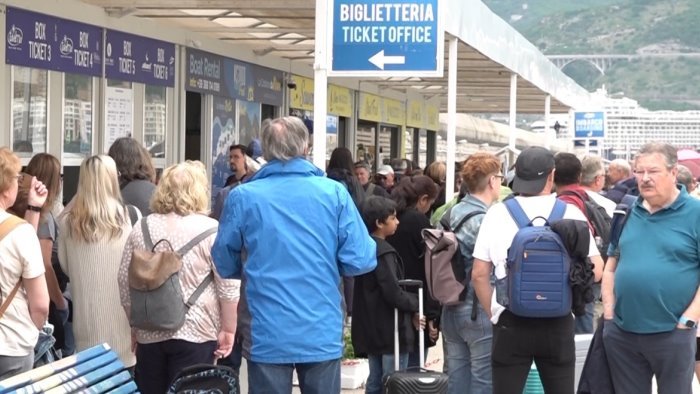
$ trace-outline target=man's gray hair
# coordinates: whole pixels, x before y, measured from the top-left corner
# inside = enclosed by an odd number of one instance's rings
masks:
[[[301,119],[293,116],[287,116],[271,120],[262,131],[262,146],[264,159],[268,161],[275,160],[288,161],[297,157],[303,157],[306,153],[308,147],[309,137],[309,132]]]
[[[631,176],[631,172],[632,170],[630,164],[627,160],[621,159],[616,159],[612,161],[611,161],[609,165],[609,168],[616,168],[620,170],[624,173],[625,177],[627,177]]]
[[[647,154],[659,153],[663,156],[666,163],[666,167],[670,169],[677,165],[678,160],[677,157],[677,149],[673,145],[663,142],[648,142],[642,146],[639,150],[635,159],[639,158],[639,156]]]
[[[677,182],[686,186],[686,190],[690,190],[691,187],[694,181],[694,178],[691,172],[687,167],[682,165],[678,165],[678,173],[676,178]]]
[[[604,168],[602,160],[599,156],[591,155],[586,155],[581,161],[582,166],[581,179],[580,183],[585,186],[589,186],[595,183],[596,177],[602,173]]]

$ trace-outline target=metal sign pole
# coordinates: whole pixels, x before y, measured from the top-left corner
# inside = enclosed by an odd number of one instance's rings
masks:
[[[327,51],[327,39],[328,33],[327,29],[329,16],[328,13],[328,0],[316,0],[315,32],[314,89],[314,114],[313,147],[313,163],[320,169],[325,170],[326,164],[326,144],[327,122],[327,64],[328,60]]]
[[[447,152],[446,165],[447,171],[446,184],[445,203],[452,201],[455,180],[453,175],[455,171],[456,143],[456,128],[457,74],[458,42],[457,38],[451,37],[449,43],[448,76],[448,114],[447,137]]]
[[[516,143],[516,120],[517,110],[516,106],[517,94],[517,74],[512,73],[510,83],[510,100],[509,123],[510,128],[509,143],[510,151],[514,151]]]

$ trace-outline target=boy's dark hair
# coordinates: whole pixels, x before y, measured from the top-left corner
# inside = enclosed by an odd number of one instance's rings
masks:
[[[560,152],[555,157],[555,164],[554,183],[558,186],[565,186],[579,183],[582,170],[582,165],[580,160],[573,154],[564,152]]]
[[[377,221],[384,222],[392,215],[396,214],[396,204],[393,200],[380,196],[372,196],[367,198],[362,206],[362,217],[370,233],[372,233],[377,230]]]

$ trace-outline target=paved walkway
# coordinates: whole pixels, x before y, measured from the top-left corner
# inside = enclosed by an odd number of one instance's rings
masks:
[[[435,347],[431,348],[428,357],[428,368],[434,370],[441,371],[444,362],[443,358],[442,343],[440,340]],[[241,393],[248,393],[247,379],[247,371],[244,359],[241,371]],[[343,394],[363,394],[365,390],[361,388],[354,390],[342,390]],[[693,394],[700,394],[700,385],[695,378],[693,386]],[[301,393],[297,386],[293,391],[294,394],[299,394]],[[656,385],[654,381],[654,388],[653,392],[656,393]]]
[[[442,371],[443,364],[444,360],[443,359],[442,342],[438,340],[438,344],[434,347],[430,349],[427,360],[427,368],[438,371]],[[240,375],[241,379],[241,393],[248,393],[246,360],[243,360],[243,364],[241,367],[241,371]],[[353,390],[342,390],[343,394],[360,394],[364,393],[364,388]],[[301,392],[296,386],[293,391],[293,394],[300,394]]]

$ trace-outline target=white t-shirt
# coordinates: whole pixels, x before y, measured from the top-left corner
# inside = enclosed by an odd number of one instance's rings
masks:
[[[591,199],[604,208],[606,212],[611,219],[613,217],[616,206],[615,202],[605,197],[599,193],[587,189],[587,193]]]
[[[513,239],[518,231],[517,225],[502,202],[491,207],[484,217],[477,238],[473,254],[474,258],[493,263],[494,267],[494,273],[497,279],[503,279],[506,275],[506,267],[507,255]],[[557,197],[553,195],[526,197],[515,197],[522,208],[529,218],[540,216],[549,217]],[[576,220],[587,221],[583,213],[575,206],[568,203],[563,218]],[[492,315],[491,321],[496,324],[500,315],[506,308],[496,302],[496,292],[494,291],[492,297],[491,309]],[[600,254],[596,246],[594,238],[591,233],[589,245],[589,257],[596,256]],[[535,220],[536,225],[541,223]]]
[[[4,301],[17,283],[19,278],[32,279],[44,274],[45,270],[40,247],[36,232],[30,224],[21,224],[12,231],[0,241],[0,303]],[[38,331],[31,319],[28,306],[27,297],[24,287],[22,285],[0,320],[0,355],[21,357],[29,355],[33,350],[38,338]],[[10,214],[4,211],[0,213],[0,223],[8,218]]]

